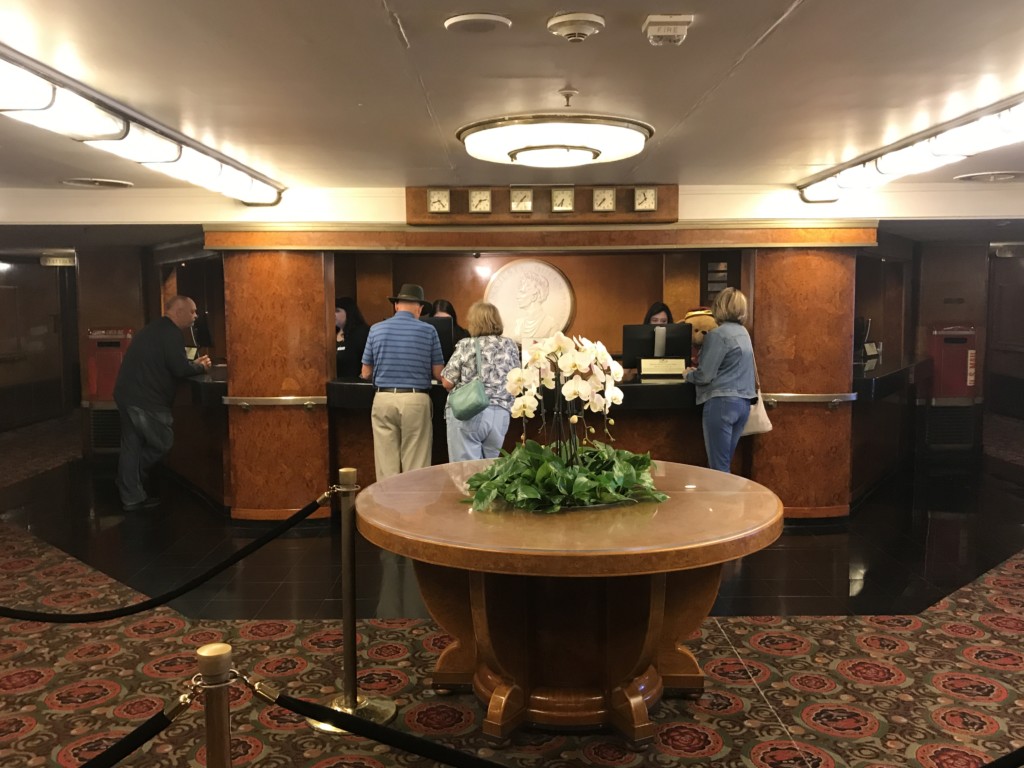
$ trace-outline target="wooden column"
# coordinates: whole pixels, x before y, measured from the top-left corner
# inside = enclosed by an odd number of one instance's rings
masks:
[[[228,357],[228,396],[233,398],[326,397],[325,381],[334,377],[333,256],[322,252],[240,251],[224,255],[226,345]],[[308,408],[299,405],[271,404],[248,407],[229,405],[228,449],[225,459],[229,467],[231,496],[227,501],[233,517],[244,519],[280,519],[288,516],[324,492],[330,483],[327,405],[321,404]]]
[[[855,276],[855,251],[851,249],[788,248],[756,251],[753,255],[754,275],[754,348],[762,389],[766,393],[824,394],[849,392],[852,385],[852,348]],[[774,491],[784,501],[786,517],[835,517],[849,514],[851,475],[851,403],[844,403],[832,409],[826,403],[784,403],[769,411],[774,431],[753,438],[751,478]]]

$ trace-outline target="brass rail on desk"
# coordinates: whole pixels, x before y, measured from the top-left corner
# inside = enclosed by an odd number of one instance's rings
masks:
[[[226,405],[238,405],[243,411],[247,411],[254,407],[281,406],[300,406],[310,410],[319,405],[327,405],[327,396],[262,396],[254,397],[222,396],[222,403]]]
[[[825,403],[830,410],[835,410],[841,403],[854,401],[859,396],[855,392],[841,393],[804,394],[790,393],[761,393],[766,408],[773,408],[782,403]]]

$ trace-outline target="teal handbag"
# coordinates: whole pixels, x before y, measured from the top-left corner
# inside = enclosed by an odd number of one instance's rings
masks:
[[[489,397],[480,378],[482,374],[482,363],[478,337],[474,338],[473,343],[476,351],[477,371],[477,378],[464,384],[451,392],[448,397],[448,404],[455,418],[464,421],[471,419],[487,408],[489,404]]]

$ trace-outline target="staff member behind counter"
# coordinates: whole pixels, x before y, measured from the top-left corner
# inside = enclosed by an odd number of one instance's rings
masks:
[[[361,361],[370,328],[352,297],[338,297],[335,303],[337,378],[358,378],[361,370]]]

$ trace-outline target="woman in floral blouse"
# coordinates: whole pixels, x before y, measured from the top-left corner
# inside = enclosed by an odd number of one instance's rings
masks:
[[[506,389],[507,374],[520,365],[520,351],[515,341],[502,335],[504,328],[499,311],[492,303],[476,302],[469,308],[467,322],[470,338],[460,340],[442,373],[442,384],[450,391],[477,378],[482,380],[490,401],[489,407],[465,422],[456,418],[447,406],[445,411],[449,460],[453,462],[484,458],[494,458],[499,455],[510,420],[510,412],[514,397]],[[480,349],[482,372],[477,371],[476,344]]]

